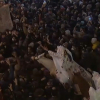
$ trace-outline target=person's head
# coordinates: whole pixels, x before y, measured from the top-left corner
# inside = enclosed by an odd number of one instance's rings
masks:
[[[2,38],[5,38],[5,34],[2,34]]]
[[[38,55],[43,53],[43,49],[39,46],[36,51]]]
[[[43,96],[44,92],[44,90],[40,88],[39,88],[35,90],[34,95],[35,97],[39,97]]]
[[[73,50],[73,52],[76,48],[73,44],[71,50]]]
[[[70,10],[69,6],[68,8],[67,6],[66,12],[69,12]]]
[[[66,42],[62,45],[66,48],[68,47],[68,42]]]
[[[32,47],[28,46],[28,53],[32,52]]]
[[[52,82],[47,82],[47,87],[50,88],[54,85],[53,84]]]
[[[73,37],[76,38],[78,37],[77,34],[73,34]]]
[[[9,34],[12,34],[12,31],[9,31]]]
[[[84,33],[85,31],[85,29],[84,28],[80,28],[80,32]]]
[[[12,37],[12,42],[16,42],[16,38],[14,37]]]
[[[69,41],[70,45],[71,44],[73,43],[73,39],[72,37]]]
[[[48,13],[51,14],[52,14],[52,10],[48,10]]]
[[[15,9],[12,7],[9,9],[12,11]]]
[[[35,44],[32,42],[27,46],[33,48]]]
[[[92,21],[90,21],[87,23],[88,27],[92,26]]]
[[[34,68],[32,72],[34,76],[37,76],[39,71],[38,70],[37,68]]]
[[[65,35],[71,35],[70,30],[66,30],[65,33]]]
[[[100,54],[100,45],[97,49]]]
[[[66,90],[67,89],[71,88],[70,87],[70,86],[67,82],[65,85]]]
[[[9,34],[9,30],[6,30],[6,35],[8,35]]]
[[[27,82],[27,78],[23,77],[25,76],[20,75],[19,78],[19,82],[20,86],[23,86],[21,87],[25,86],[26,82]]]

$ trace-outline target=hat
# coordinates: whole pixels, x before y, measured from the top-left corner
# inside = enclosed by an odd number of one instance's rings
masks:
[[[34,96],[38,96],[41,95],[42,96],[44,92],[44,90],[40,88],[38,89],[36,89],[34,93]]]
[[[27,46],[32,47],[34,47],[34,43],[32,42]]]
[[[91,41],[92,45],[93,44],[97,41],[97,38],[92,38]]]
[[[22,7],[24,7],[24,4],[21,4]]]
[[[65,33],[66,35],[70,35],[70,30],[66,30]]]
[[[69,42],[66,42],[62,45],[65,47],[67,47],[68,43]]]

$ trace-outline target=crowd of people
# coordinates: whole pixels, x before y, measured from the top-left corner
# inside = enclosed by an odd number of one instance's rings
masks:
[[[11,17],[13,24],[13,30],[7,30],[3,33],[0,33],[0,100],[56,100],[83,100],[83,96],[81,94],[77,94],[74,88],[68,84],[64,87],[54,76],[50,75],[50,72],[42,65],[37,62],[34,58],[35,57],[47,51],[47,50],[56,51],[56,47],[60,45],[64,46],[66,48],[71,51],[74,60],[84,68],[91,73],[94,71],[100,72],[100,0],[58,0],[60,1],[52,0],[5,0],[5,4],[9,4],[10,11]]]

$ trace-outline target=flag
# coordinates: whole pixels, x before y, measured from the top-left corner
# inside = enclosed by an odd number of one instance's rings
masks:
[[[60,69],[61,71],[63,67],[63,72],[67,71],[66,72],[67,74],[66,74],[63,76],[67,75],[68,78],[68,75],[69,75],[69,80],[70,78],[70,82],[73,76],[73,71],[74,73],[81,72],[81,76],[92,86],[93,84],[92,79],[92,75],[88,72],[82,67],[73,60],[73,58],[72,54],[68,49],[63,47],[64,46],[58,46],[57,48],[57,52],[55,53],[51,51],[48,51],[49,55],[52,57],[57,70],[59,70],[60,73]],[[69,74],[71,75],[68,74],[69,72],[69,69],[71,73]]]
[[[57,48],[57,52],[48,51],[49,55],[54,59],[52,60],[51,60],[47,58],[46,58],[42,55],[43,56],[39,55],[42,57],[38,57],[38,60],[37,61],[46,67],[50,72],[51,74],[52,72],[54,76],[55,75],[58,80],[63,84],[68,83],[72,83],[72,78],[73,80],[74,73],[80,72],[82,77],[92,86],[92,76],[83,68],[73,60],[73,58],[72,54],[68,49],[63,47],[64,46],[58,46]]]
[[[5,5],[1,7],[0,8],[0,32],[3,32],[7,29],[11,30],[13,27],[13,25],[10,14],[9,5]]]

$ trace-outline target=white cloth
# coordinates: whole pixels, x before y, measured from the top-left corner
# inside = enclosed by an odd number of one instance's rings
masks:
[[[93,77],[92,78],[96,87],[96,89],[99,89],[100,87],[100,74],[99,73],[94,71],[93,73]]]
[[[70,33],[71,35],[70,30],[66,30],[65,33],[66,35],[70,35]]]
[[[56,73],[56,68],[53,61],[52,60],[45,57],[44,58],[44,54],[42,54],[37,57],[37,61],[50,71],[50,74],[55,75]]]
[[[5,32],[6,29],[11,30],[13,27],[13,25],[10,14],[9,5],[5,5],[1,7],[0,8],[0,32]]]

